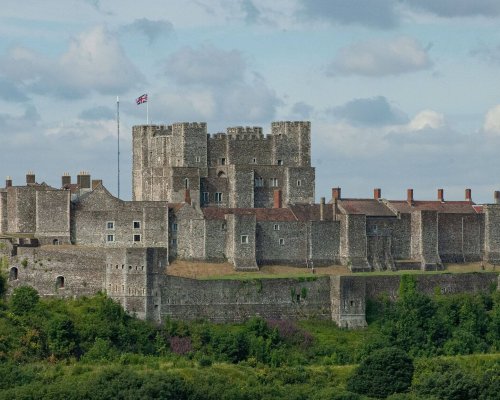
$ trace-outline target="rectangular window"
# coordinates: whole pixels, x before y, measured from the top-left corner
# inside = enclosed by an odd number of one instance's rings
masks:
[[[283,160],[277,160],[277,165],[282,166],[283,164]]]
[[[106,228],[109,230],[113,230],[114,228],[114,221],[109,221],[107,222],[106,223]]]
[[[301,180],[297,180],[297,186],[300,187],[301,185]]]
[[[255,180],[255,187],[263,187],[264,185],[264,181],[262,177],[256,177]]]
[[[215,193],[215,197],[214,199],[216,203],[222,203],[223,199],[223,194],[221,192],[217,192]]]
[[[114,242],[114,235],[112,234],[108,234],[107,237],[107,242]]]
[[[270,187],[278,187],[278,179],[276,178],[271,178],[270,181]]]
[[[176,246],[177,244],[177,239],[171,239],[171,244],[172,246]]]
[[[257,158],[253,158],[252,162],[254,163],[252,164],[257,164]]]
[[[195,162],[200,163],[201,161],[201,157],[200,156],[196,156],[195,158]]]
[[[209,192],[203,192],[203,201],[204,203],[208,203],[209,201]]]
[[[178,230],[178,225],[177,223],[173,223],[172,226],[172,231],[175,232]]]
[[[141,235],[139,234],[134,234],[133,237],[133,241],[136,242],[141,242]]]
[[[225,158],[221,158],[220,160],[220,164],[223,165],[227,164],[226,163],[226,159]]]
[[[249,236],[247,235],[241,235],[241,244],[248,244],[249,242]]]
[[[285,243],[285,242],[284,238],[280,238],[279,240],[279,244],[282,245],[286,244]]]
[[[278,224],[274,224],[274,229],[275,231],[280,230],[280,225]]]
[[[139,221],[133,221],[133,228],[136,229],[140,229],[141,227],[141,222]]]
[[[227,230],[227,226],[225,222],[224,221],[221,225],[221,229],[222,231],[226,231]]]

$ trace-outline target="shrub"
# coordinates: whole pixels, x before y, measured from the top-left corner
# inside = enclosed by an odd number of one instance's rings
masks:
[[[410,387],[414,370],[413,362],[403,350],[393,347],[375,351],[363,360],[348,381],[347,389],[353,392],[379,398],[384,398],[391,394],[405,392]]]
[[[25,314],[33,310],[36,306],[38,304],[39,298],[38,292],[33,288],[28,286],[22,286],[14,289],[10,302],[10,306],[11,310],[14,314],[21,315]]]

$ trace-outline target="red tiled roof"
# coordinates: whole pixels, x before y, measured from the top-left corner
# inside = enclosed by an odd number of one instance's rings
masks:
[[[439,201],[414,201],[411,205],[406,201],[403,200],[399,201],[391,201],[388,202],[392,208],[401,213],[409,213],[413,211],[436,211],[442,213],[473,214],[483,211],[477,211],[474,203],[467,201],[447,201],[443,202]]]
[[[395,213],[386,206],[383,202],[373,199],[342,199],[338,201],[339,206],[343,208],[347,214],[363,214],[367,216],[371,216],[394,217]]]
[[[208,207],[203,207],[202,211],[206,219],[224,219],[226,214],[245,215],[255,215],[257,221],[297,221],[291,210],[286,208],[230,208]]]
[[[320,208],[320,204],[299,204],[297,205],[290,205],[289,208],[295,216],[299,221],[321,221]],[[324,213],[324,220],[330,221],[333,220],[333,204],[325,204]]]
[[[182,208],[186,203],[168,203],[168,208],[173,211],[176,212]]]

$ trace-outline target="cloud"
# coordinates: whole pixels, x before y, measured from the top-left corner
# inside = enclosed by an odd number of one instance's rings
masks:
[[[123,26],[120,30],[123,32],[128,32],[133,31],[137,32],[146,36],[150,45],[154,43],[160,36],[167,36],[171,35],[174,31],[173,25],[170,21],[164,20],[151,20],[144,18],[133,20],[135,21],[131,23]]]
[[[296,102],[292,107],[291,111],[292,113],[295,117],[295,119],[306,119],[310,118],[311,114],[314,109],[312,106],[306,103],[302,102]]]
[[[268,121],[274,117],[277,107],[283,104],[276,94],[259,74],[248,70],[248,66],[242,54],[236,50],[223,50],[210,45],[205,45],[198,48],[186,47],[170,55],[166,61],[165,75],[174,82],[176,86],[169,89],[169,93],[156,95],[162,99],[164,108],[170,111],[176,110],[176,118],[191,116],[191,120],[199,118],[206,120],[220,123],[233,121],[249,123]]]
[[[346,25],[354,24],[377,28],[387,29],[396,27],[399,22],[399,17],[395,8],[396,4],[394,0],[359,0],[355,1],[335,0],[299,0],[300,7],[297,13],[298,19],[313,20],[322,20],[334,23]]]
[[[7,79],[0,76],[0,99],[10,102],[25,102],[29,99],[18,86],[11,81]]]
[[[10,50],[1,60],[0,70],[6,78],[11,80],[16,84],[34,93],[44,95],[51,95],[64,98],[76,98],[85,96],[92,92],[97,92],[103,94],[116,94],[125,92],[132,86],[144,81],[143,76],[130,61],[115,37],[102,27],[97,27],[89,31],[81,34],[70,43],[68,50],[57,59],[52,59],[25,48],[17,47]]]
[[[500,104],[488,110],[484,120],[483,129],[486,134],[492,135],[496,135],[500,136]]]
[[[424,110],[420,112],[409,122],[408,127],[410,131],[417,131],[430,128],[431,129],[438,129],[442,128],[446,125],[445,120],[443,115],[435,111],[431,110]]]
[[[379,96],[371,98],[363,98],[355,99],[343,105],[330,110],[331,114],[340,119],[348,122],[354,125],[369,126],[381,126],[393,124],[399,124],[407,122],[408,118],[403,112],[391,106],[384,96]]]
[[[105,106],[98,106],[84,110],[79,114],[79,118],[83,120],[107,120],[114,119],[116,115],[116,112],[110,108]]]
[[[246,67],[246,63],[242,55],[239,51],[235,50],[226,51],[210,45],[206,45],[196,49],[189,47],[184,48],[172,54],[167,58],[165,71],[167,75],[173,78],[178,84],[185,85],[199,84],[215,86],[232,84],[243,80]]]
[[[477,57],[482,60],[488,63],[495,65],[500,65],[500,45],[492,47],[488,47],[484,46],[476,48],[470,51],[470,56]]]
[[[258,23],[261,17],[261,13],[260,10],[256,7],[252,1],[253,0],[241,0],[241,7],[245,17],[245,22],[249,24]]]
[[[428,51],[421,46],[419,42],[412,38],[403,36],[395,38],[389,41],[379,40],[373,40],[364,42],[360,42],[344,48],[339,51],[332,62],[327,68],[327,74],[331,76],[336,75],[352,75],[375,76],[397,75],[427,69],[432,66],[432,62],[429,57]]]
[[[431,13],[441,17],[449,18],[460,17],[471,17],[475,16],[492,17],[500,16],[500,2],[497,0],[406,0],[407,4],[416,9]]]

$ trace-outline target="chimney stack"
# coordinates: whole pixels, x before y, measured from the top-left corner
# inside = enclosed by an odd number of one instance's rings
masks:
[[[496,191],[495,190],[494,195],[495,204],[500,204],[500,191]]]
[[[35,184],[36,179],[35,174],[31,171],[29,171],[26,175],[26,184],[29,185]]]
[[[191,205],[191,202],[190,189],[185,189],[185,191],[184,202]]]
[[[91,189],[91,177],[89,173],[84,171],[81,171],[77,176],[77,184],[79,188],[80,189]]]
[[[414,200],[413,193],[413,189],[407,189],[407,201],[409,205],[412,205]]]
[[[324,221],[325,209],[325,197],[321,197],[320,200],[320,221]]]
[[[467,188],[469,189],[465,189],[465,200],[469,202],[473,202],[472,201],[471,189]]]
[[[71,177],[68,172],[64,173],[63,174],[61,178],[61,183],[63,188],[68,187],[70,184],[71,186]]]
[[[102,185],[102,180],[100,179],[96,179],[98,180],[92,180],[92,190],[97,189],[95,188],[99,186]]]
[[[8,177],[7,175],[5,185],[6,188],[11,187],[12,187],[12,179],[9,175]]]
[[[332,188],[332,199],[336,200],[340,200],[341,198],[341,188],[339,187],[335,188]]]
[[[374,191],[374,199],[376,200],[380,200],[382,196],[381,195],[381,189],[379,188],[375,188]]]
[[[275,189],[273,198],[274,200],[273,208],[282,208],[282,193],[281,189]]]
[[[442,202],[444,202],[444,190],[442,189],[438,189],[438,200]]]

